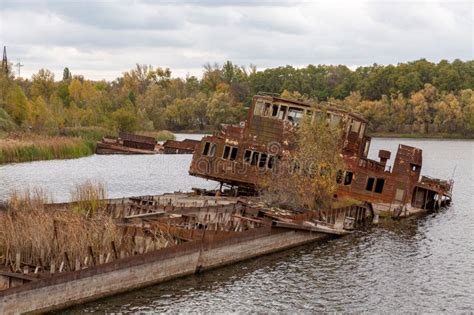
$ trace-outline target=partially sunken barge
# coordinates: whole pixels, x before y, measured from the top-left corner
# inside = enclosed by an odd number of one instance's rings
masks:
[[[158,154],[193,154],[196,147],[199,143],[199,141],[190,139],[185,139],[181,141],[172,140],[168,140],[161,144],[153,137],[121,132],[117,138],[105,137],[96,143],[96,154],[105,155],[117,154],[126,155]]]
[[[0,258],[3,267],[0,272],[0,314],[11,314],[55,310],[110,295],[142,287],[316,241],[345,235],[370,224],[382,214],[398,217],[434,210],[448,203],[451,198],[452,183],[420,176],[422,161],[420,149],[400,145],[392,170],[385,165],[390,156],[388,151],[379,151],[380,162],[366,158],[371,140],[365,134],[366,120],[355,114],[333,108],[316,108],[303,102],[271,96],[255,96],[246,121],[237,126],[224,126],[212,136],[204,137],[197,147],[190,168],[190,174],[218,181],[231,189],[215,191],[196,189],[191,193],[179,193],[118,199],[103,200],[99,211],[111,218],[120,232],[119,239],[104,239],[100,247],[89,246],[79,251],[73,252],[66,249],[53,259],[42,254],[37,257],[32,254],[35,249],[21,250],[13,247],[6,249]],[[300,211],[266,207],[254,194],[262,177],[273,169],[284,152],[292,148],[286,137],[296,126],[303,115],[324,115],[328,123],[339,123],[345,129],[343,155],[346,167],[338,176],[337,198],[348,196],[361,202],[341,207]],[[44,211],[48,213],[72,211],[78,207],[77,203],[46,205]],[[64,225],[55,223],[51,238],[56,249],[66,236]]]

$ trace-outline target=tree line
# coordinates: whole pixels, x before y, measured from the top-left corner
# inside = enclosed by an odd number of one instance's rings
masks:
[[[455,60],[451,62],[445,60],[435,63],[423,59],[394,65],[376,65],[360,67],[354,70],[342,65],[309,65],[303,68],[289,66],[266,69],[260,72],[254,65],[247,67],[236,65],[229,61],[222,65],[206,63],[201,77],[173,78],[170,69],[139,65],[112,81],[97,81],[89,80],[80,75],[74,75],[65,67],[61,80],[57,80],[50,70],[41,69],[29,79],[15,78],[9,70],[0,72],[0,131],[31,130],[40,132],[46,130],[60,130],[66,127],[104,127],[110,130],[134,131],[139,130],[209,130],[223,123],[236,123],[244,119],[253,95],[262,91],[311,99],[317,102],[326,102],[348,109],[358,111],[370,120],[369,131],[375,132],[420,133],[454,133],[464,136],[474,136],[474,61]]]

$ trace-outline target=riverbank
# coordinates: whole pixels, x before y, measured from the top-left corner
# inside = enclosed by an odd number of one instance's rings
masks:
[[[0,135],[0,164],[26,162],[42,160],[67,159],[78,158],[95,154],[96,142],[106,136],[116,136],[115,132],[102,128],[90,127],[92,128],[66,128],[59,132],[53,132],[41,134],[25,133],[27,132],[6,134],[4,133]],[[165,130],[157,131],[138,132],[138,134],[148,135],[153,137],[158,141],[174,140],[176,137],[172,132]]]
[[[417,139],[439,139],[462,140],[474,140],[474,135],[465,135],[457,133],[432,133],[428,134],[416,133],[398,133],[380,132],[368,133],[373,138],[394,138]]]
[[[25,136],[13,138],[0,139],[0,164],[24,162],[40,160],[67,159],[83,157],[93,154],[95,149],[95,142],[77,137],[47,136],[38,136]]]

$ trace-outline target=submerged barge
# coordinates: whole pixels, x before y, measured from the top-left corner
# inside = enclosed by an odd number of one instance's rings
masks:
[[[193,154],[195,149],[200,142],[200,141],[189,139],[185,139],[181,141],[172,140],[168,140],[161,144],[157,142],[155,138],[147,136],[125,133],[120,133],[118,138],[105,137],[96,143],[96,154],[106,155],[113,154],[189,154]]]
[[[106,210],[123,229],[124,237],[132,238],[134,246],[132,250],[123,250],[112,243],[107,252],[92,252],[71,262],[66,252],[61,263],[49,266],[23,261],[21,256],[8,254],[1,262],[10,269],[0,272],[0,313],[7,314],[51,311],[114,294],[138,288],[282,250],[310,242],[348,234],[353,230],[371,223],[374,213],[364,204],[304,213],[283,210],[269,209],[244,198],[205,196],[194,194],[170,194],[168,195],[136,197],[107,201]],[[74,208],[74,203],[50,205],[48,211],[69,211]]]

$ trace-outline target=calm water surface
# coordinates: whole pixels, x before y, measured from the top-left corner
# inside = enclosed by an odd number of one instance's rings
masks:
[[[474,142],[391,139],[374,139],[370,153],[375,158],[379,149],[390,149],[393,159],[399,142],[423,148],[423,173],[442,178],[451,178],[455,168],[454,204],[448,209],[425,217],[385,223],[346,237],[322,243],[316,243],[279,253],[143,289],[72,308],[66,313],[99,312],[145,313],[162,312],[351,312],[474,312]],[[37,162],[4,166],[0,167],[0,197],[5,197],[11,189],[21,189],[27,185],[44,187],[51,191],[57,200],[68,200],[72,183],[94,178],[106,183],[110,196],[153,194],[189,189],[195,186],[213,188],[216,183],[190,177],[187,173],[191,155],[157,155],[153,156],[95,156],[73,160]]]

